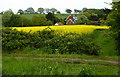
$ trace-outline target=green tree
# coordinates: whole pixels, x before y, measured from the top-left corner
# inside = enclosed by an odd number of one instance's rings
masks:
[[[49,20],[48,19],[47,24],[48,26],[52,26],[53,24],[53,22]]]
[[[28,26],[32,25],[32,21],[29,19],[23,16],[20,17],[19,25],[23,27],[24,26]]]
[[[10,24],[8,23],[10,20],[12,15],[14,14],[10,8],[9,10],[5,11],[5,12],[2,17],[2,22],[4,26],[8,26]]]
[[[51,9],[47,8],[45,10],[47,14],[51,11],[49,10]]]
[[[17,13],[18,15],[18,13],[23,14],[24,14],[24,11],[21,9],[19,9]]]
[[[44,11],[44,8],[38,8],[37,13],[38,11],[41,15]]]
[[[91,15],[91,14],[87,12],[83,12],[83,16],[84,14],[88,19]]]
[[[78,17],[77,24],[86,24],[88,22],[88,18],[84,15],[81,15],[81,13]]]
[[[79,11],[76,9],[74,9],[74,13],[77,13]]]
[[[87,12],[87,8],[85,6],[82,10],[82,12]]]
[[[6,27],[19,26],[20,16],[19,15],[15,15],[10,8],[9,10],[4,13],[2,19],[3,25]]]
[[[59,11],[57,11],[57,14],[61,14],[61,12]]]
[[[60,19],[58,17],[54,16],[55,15],[49,12],[46,16],[47,20],[49,20],[53,22],[54,25],[55,23],[60,21]]]
[[[111,26],[111,28],[110,28],[113,32],[113,36],[116,40],[116,46],[119,52],[120,50],[120,46],[119,48],[120,44],[120,1],[118,2],[113,2],[112,5],[112,12],[108,15],[107,19],[106,24]],[[119,54],[120,56],[120,51]]]
[[[93,13],[92,13],[88,19],[92,21],[98,21],[99,19],[98,15]]]
[[[28,7],[26,11],[28,11],[26,12],[31,14],[35,13],[34,9],[32,7],[29,7],[29,9]]]
[[[65,11],[70,14],[71,14],[72,10],[70,9],[66,9]]]
[[[51,9],[50,9],[53,14],[56,14],[54,13],[58,10],[54,8],[53,8]]]
[[[45,16],[43,15],[38,15],[40,16],[33,15],[32,19],[33,25],[39,26],[43,26],[46,25],[47,20]]]

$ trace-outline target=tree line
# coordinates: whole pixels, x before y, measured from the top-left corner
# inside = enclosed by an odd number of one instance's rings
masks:
[[[28,9],[24,11],[22,9],[18,10],[18,13],[17,11],[18,14],[14,14],[12,10],[10,9],[7,11],[5,11],[2,18],[3,24],[6,27],[21,26],[40,26],[49,25],[53,25],[58,22],[63,22],[61,23],[66,24],[65,22],[66,18],[62,19],[64,18],[61,18],[57,17],[55,13],[59,12],[60,15],[60,11],[56,11],[58,10],[54,8],[51,9],[47,8],[46,9],[42,8],[38,8],[37,13],[37,15],[35,12],[33,8],[31,6],[30,8],[26,8]],[[84,8],[81,10],[74,9],[75,14],[77,14],[78,19],[76,23],[77,24],[83,24],[98,25],[104,25],[105,22],[108,15],[111,11],[111,10],[106,8],[104,9],[90,9]],[[21,14],[35,14],[32,16],[32,20],[29,19],[22,15],[18,15]],[[67,13],[71,14],[70,13],[73,11],[69,9],[66,9]],[[44,13],[45,9],[47,14],[44,14]]]
[[[60,22],[62,20],[60,19],[53,14],[49,12],[47,15],[43,15],[41,14],[37,15],[33,15],[32,18],[32,20],[29,19],[21,15],[15,14],[14,14],[12,10],[9,10],[5,12],[2,16],[2,18],[3,26],[8,27],[19,27],[23,26],[21,27],[26,26],[44,26],[48,25],[49,26],[55,24],[56,22]]]

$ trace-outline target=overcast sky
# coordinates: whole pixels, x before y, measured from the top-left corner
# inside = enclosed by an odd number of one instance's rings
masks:
[[[94,8],[99,9],[107,7],[105,8],[111,8],[111,6],[104,3],[105,2],[111,3],[113,1],[111,0],[1,0],[0,3],[0,12],[3,11],[7,11],[5,10],[12,9],[15,13],[20,9],[25,10],[29,7],[33,7],[35,10],[36,12],[39,7],[46,8],[55,8],[61,12],[64,13],[66,8],[74,10],[74,9],[83,10],[81,9],[85,7],[88,8]]]

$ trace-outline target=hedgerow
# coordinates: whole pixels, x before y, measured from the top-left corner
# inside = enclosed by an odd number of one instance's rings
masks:
[[[76,54],[82,54],[95,55],[99,55],[100,53],[100,47],[97,45],[96,44],[92,39],[88,37],[87,36],[87,39],[85,35],[81,35],[73,33],[70,33],[62,35],[55,35],[54,30],[48,29],[47,28],[41,31],[34,32],[34,33],[29,32],[17,31],[16,29],[4,28],[6,29],[2,29],[2,43],[3,51],[8,51],[8,52],[12,51],[11,52],[15,50],[22,50],[23,48],[30,47],[34,49],[37,49],[48,48],[43,50],[45,50],[45,53],[49,53],[56,54],[54,53],[67,54],[65,53],[71,54],[75,53]],[[50,50],[51,52],[48,51]]]

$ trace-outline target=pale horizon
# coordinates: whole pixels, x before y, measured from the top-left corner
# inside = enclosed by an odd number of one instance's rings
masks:
[[[46,8],[51,8],[49,9],[54,8],[55,8],[62,13],[65,13],[65,9],[72,9],[70,10],[74,11],[74,9],[83,10],[81,9],[85,7],[88,8],[100,9],[107,8],[111,9],[111,5],[106,4],[103,2],[112,3],[112,0],[76,0],[72,1],[68,0],[4,0],[0,2],[0,8],[1,6],[0,11],[0,12],[5,11],[11,9],[13,9],[11,10],[15,13],[18,13],[16,12],[20,9],[25,10],[30,7],[34,8],[35,11],[37,11],[37,9],[41,7],[45,9]]]

